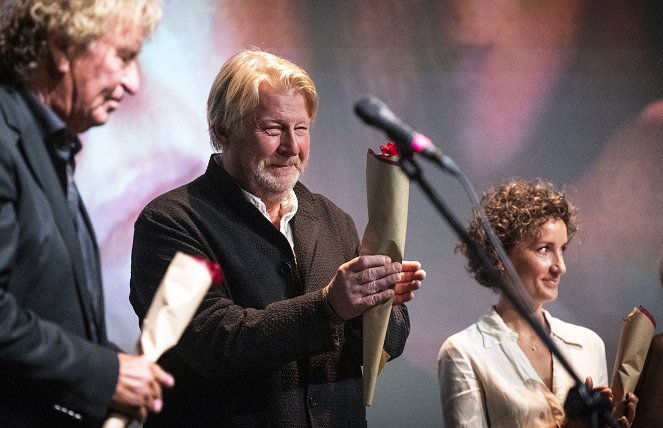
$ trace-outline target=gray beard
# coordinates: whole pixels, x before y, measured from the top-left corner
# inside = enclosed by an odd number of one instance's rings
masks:
[[[308,158],[305,163],[301,164],[297,174],[294,174],[286,180],[279,179],[266,172],[265,168],[262,166],[257,166],[252,172],[251,183],[251,187],[261,192],[259,193],[282,194],[292,190],[306,168],[308,162]]]

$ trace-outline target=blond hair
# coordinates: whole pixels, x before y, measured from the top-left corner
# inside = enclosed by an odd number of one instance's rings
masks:
[[[303,69],[291,62],[272,54],[254,49],[249,49],[234,55],[223,64],[212,85],[207,103],[207,118],[212,147],[218,151],[223,150],[216,133],[241,137],[245,135],[245,121],[255,110],[259,103],[259,87],[264,83],[275,89],[291,90],[304,96],[308,115],[313,119],[317,113],[318,97],[313,81]]]
[[[134,28],[140,28],[145,39],[151,35],[162,18],[161,0],[17,0],[11,3],[2,13],[2,22],[0,26],[0,73],[5,81],[12,83],[23,83],[29,80],[34,71],[47,65],[51,58],[47,42],[49,37],[55,38],[62,46],[86,49],[108,32],[121,32]]]

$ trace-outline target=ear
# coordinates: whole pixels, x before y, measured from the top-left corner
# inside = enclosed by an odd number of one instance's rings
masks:
[[[51,35],[47,35],[47,41],[48,47],[53,61],[53,65],[58,72],[65,74],[70,71],[70,58],[67,50],[63,43],[56,37]]]
[[[227,133],[220,124],[219,125],[218,123],[213,126],[212,130],[216,140],[220,146],[224,149],[226,149],[229,141]]]

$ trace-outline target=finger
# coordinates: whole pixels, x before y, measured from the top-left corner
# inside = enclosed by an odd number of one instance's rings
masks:
[[[630,424],[628,420],[625,416],[621,416],[618,421],[620,424],[622,426],[626,428],[630,427]]]
[[[406,293],[409,293],[418,290],[421,286],[421,282],[419,281],[412,281],[408,282],[401,282],[397,283],[394,287],[395,294],[398,295]]]
[[[611,407],[615,406],[614,405],[614,396],[610,390],[609,389],[607,390],[603,390],[599,391],[599,394],[605,399],[607,399]]]
[[[140,406],[138,415],[139,415],[138,421],[139,420],[144,423],[147,419],[149,413],[147,407],[143,406]]]
[[[591,377],[587,377],[585,381],[585,384],[586,388],[590,390],[593,389],[593,379]]]
[[[402,261],[402,270],[403,272],[408,271],[413,271],[413,272],[421,269],[421,263],[417,261]]]
[[[149,398],[150,400],[150,408],[153,409],[155,408],[155,402],[157,401],[161,401],[162,396],[162,392],[160,383],[156,382],[154,382],[155,387],[153,389],[151,393]]]
[[[405,282],[412,281],[419,278],[416,278],[416,272],[410,271],[402,271],[401,273],[399,282]]]
[[[394,307],[396,305],[400,305],[406,303],[410,301],[414,298],[414,293],[412,292],[408,292],[406,293],[398,294],[394,295],[393,303]]]
[[[363,298],[363,303],[367,308],[375,306],[383,303],[394,297],[394,291],[391,289],[386,289],[386,290],[376,293],[368,295]]]
[[[148,412],[153,411],[154,407],[154,403],[155,399],[150,395],[148,395],[143,397],[143,403],[145,408]]]
[[[402,271],[401,274],[401,278],[399,282],[404,282],[417,280],[418,281],[423,281],[425,278],[426,273],[422,270],[419,270],[415,271]]]
[[[358,273],[370,268],[387,265],[387,264],[391,263],[391,259],[389,257],[381,255],[364,255],[356,258],[346,263],[348,269],[353,272]]]
[[[369,268],[361,272],[355,273],[356,277],[355,278],[358,284],[365,284],[385,280],[391,281],[388,287],[399,281],[400,277],[401,267],[400,263],[391,263],[384,266]]]
[[[175,380],[173,376],[169,373],[162,369],[158,364],[154,364],[152,368],[153,373],[156,379],[161,385],[171,388],[174,386]]]
[[[152,412],[156,413],[160,413],[163,408],[163,403],[162,399],[158,399],[154,401],[152,408]]]
[[[367,296],[385,291],[389,289],[396,284],[399,278],[400,273],[394,273],[386,277],[363,284],[360,289],[360,295]]]
[[[631,393],[628,394],[631,395],[627,397],[627,400],[629,400],[627,404],[627,410],[626,415],[629,422],[630,423],[633,421],[636,415],[638,399],[636,395]]]

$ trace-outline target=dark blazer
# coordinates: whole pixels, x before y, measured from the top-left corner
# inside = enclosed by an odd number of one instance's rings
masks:
[[[631,428],[658,428],[663,427],[663,334],[657,334],[652,340],[647,356],[644,368],[639,379],[638,383],[634,392],[639,399],[635,418]]]
[[[226,277],[222,284],[211,289],[177,346],[159,362],[177,378],[174,390],[164,391],[164,411],[158,415],[151,415],[146,426],[188,426],[194,421],[198,426],[247,427],[342,427],[366,425],[365,409],[362,402],[361,347],[361,320],[357,319],[335,328],[331,327],[321,290],[334,276],[338,267],[357,255],[359,241],[352,219],[323,196],[311,193],[300,182],[295,186],[299,207],[291,222],[294,238],[294,254],[286,238],[244,197],[239,188],[212,157],[205,174],[189,184],[158,197],[143,210],[135,225],[130,299],[140,319],[144,316],[160,279],[176,251],[202,256],[220,264]],[[404,305],[393,309],[385,347],[392,358],[401,354],[409,331],[409,321]]]
[[[102,346],[107,344],[103,313],[95,313],[83,282],[82,255],[62,187],[58,180],[41,133],[20,91],[14,88],[0,85],[0,426],[62,426],[91,425],[103,418],[109,406],[118,376],[118,362],[115,350]]]

